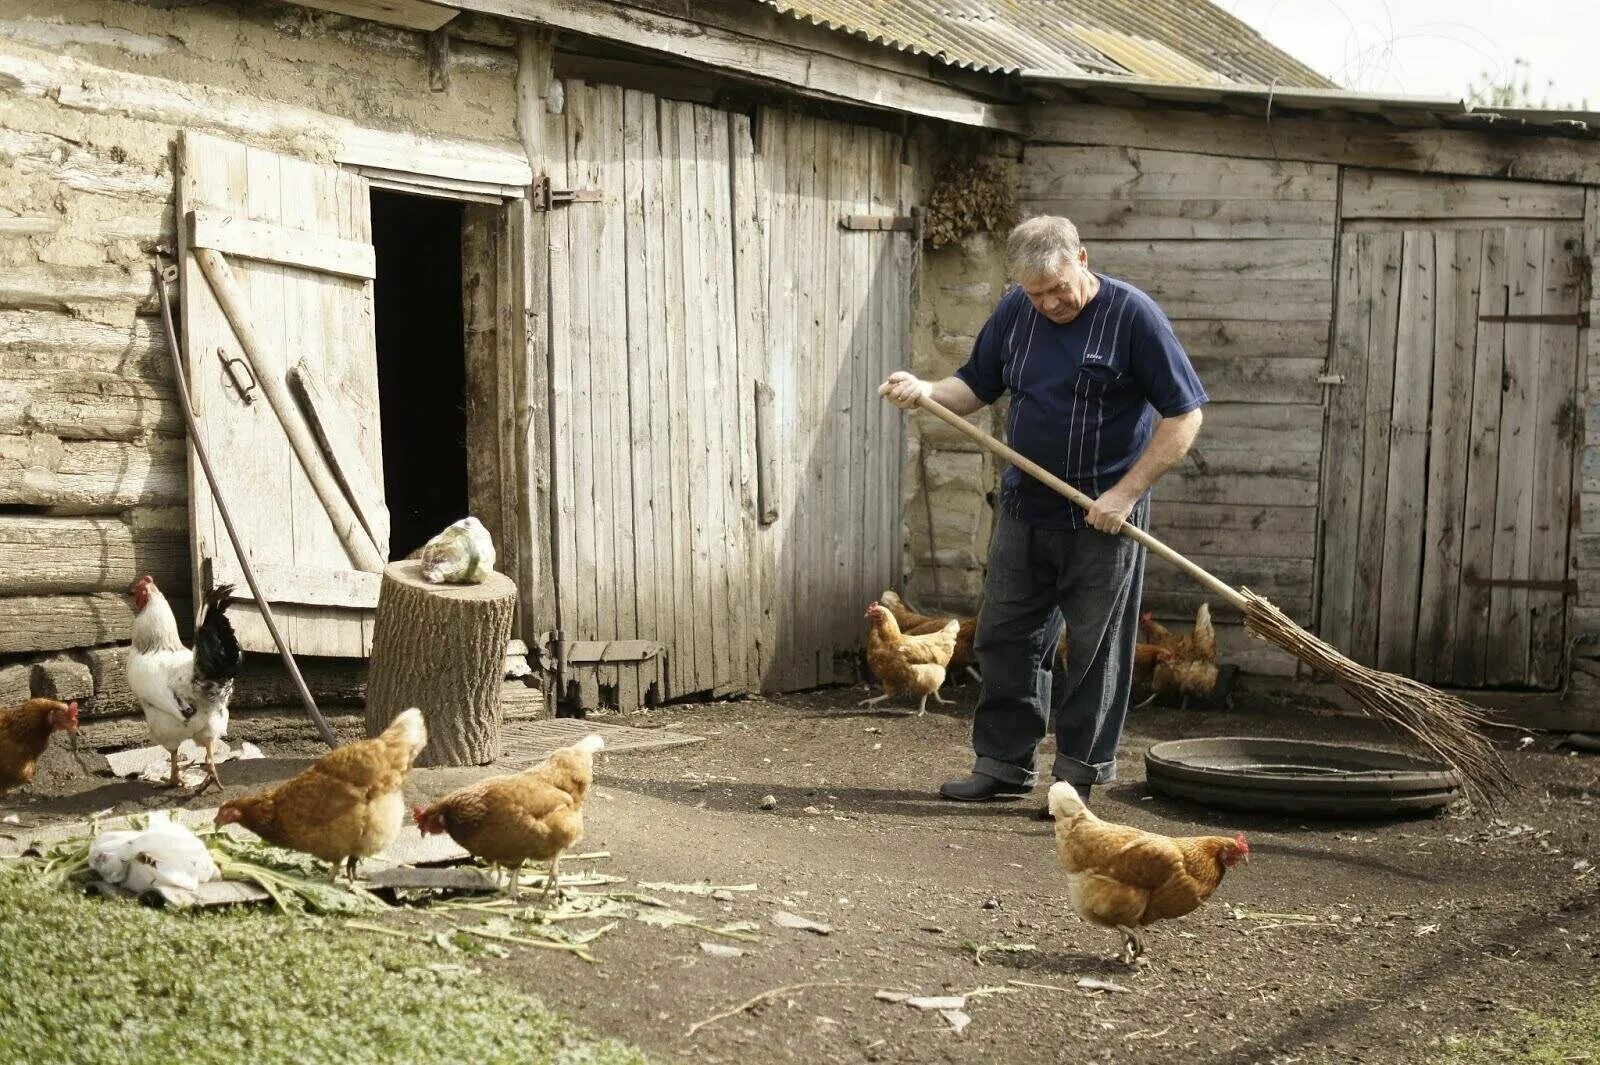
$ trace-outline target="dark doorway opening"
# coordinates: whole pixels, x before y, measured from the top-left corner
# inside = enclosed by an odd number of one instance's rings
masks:
[[[457,201],[374,190],[371,195],[374,246],[376,255],[375,324],[385,491],[391,522],[390,559],[402,559],[468,511],[466,388],[467,377],[463,315],[462,252],[463,205]]]

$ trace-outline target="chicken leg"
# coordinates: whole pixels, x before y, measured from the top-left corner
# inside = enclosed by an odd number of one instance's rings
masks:
[[[353,886],[356,881],[358,867],[360,859],[354,855],[349,855],[344,864],[344,871],[349,881]]]
[[[508,868],[505,889],[509,897],[514,900],[519,899],[521,895],[520,873],[523,863],[519,861],[517,864]]]
[[[860,700],[857,705],[864,706],[875,706],[890,697],[886,693],[878,696]]]
[[[558,900],[563,896],[559,887],[559,860],[562,853],[558,852],[551,859],[544,887],[540,894],[540,903],[545,902],[553,890]]]
[[[205,763],[206,777],[194,793],[197,796],[202,794],[214,785],[219,791],[224,789],[216,769],[214,746],[216,742],[212,741],[205,746]]]
[[[167,786],[173,788],[181,788],[180,763],[179,754],[177,749],[172,749],[170,756],[170,776]]]
[[[1125,944],[1120,956],[1121,960],[1126,964],[1136,967],[1145,964],[1144,954],[1145,948],[1142,938],[1137,931],[1128,926],[1118,925],[1117,930],[1125,936]]]

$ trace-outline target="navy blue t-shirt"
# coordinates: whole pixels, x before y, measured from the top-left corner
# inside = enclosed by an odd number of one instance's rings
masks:
[[[1012,447],[1093,498],[1108,490],[1132,467],[1149,443],[1157,417],[1173,417],[1201,407],[1209,399],[1167,317],[1147,294],[1120,280],[1098,274],[1100,291],[1071,323],[1055,324],[1035,309],[1019,285],[1003,298],[978,335],[968,362],[956,373],[986,404],[1011,391],[1007,436]],[[1009,465],[1002,478],[1001,512],[1028,525],[1049,528],[1085,527],[1085,512],[1040,482]]]

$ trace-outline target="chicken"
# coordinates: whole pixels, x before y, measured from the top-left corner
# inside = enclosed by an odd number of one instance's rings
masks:
[[[925,635],[940,632],[951,618],[947,616],[933,616],[915,612],[894,590],[886,590],[878,602],[891,613],[901,632],[910,635]],[[960,670],[973,666],[976,661],[973,644],[977,618],[958,618],[959,624],[954,650],[946,670]]]
[[[1205,697],[1214,691],[1218,679],[1216,639],[1208,604],[1198,607],[1192,632],[1177,635],[1154,620],[1153,615],[1147,612],[1140,617],[1141,632],[1154,648],[1152,655],[1155,660],[1151,676],[1152,699],[1161,694],[1175,694],[1180,696],[1185,707],[1190,697]]]
[[[951,618],[936,632],[918,635],[903,635],[892,613],[877,601],[867,607],[866,617],[873,623],[868,637],[867,658],[869,667],[883,688],[883,694],[861,701],[861,705],[874,705],[888,698],[900,695],[920,695],[917,716],[924,714],[927,699],[930,695],[941,704],[947,703],[937,693],[944,681],[948,664],[954,652],[960,624],[957,619]]]
[[[34,777],[38,760],[46,749],[54,732],[78,729],[78,707],[76,702],[64,703],[46,698],[34,698],[0,712],[0,797],[29,783]]]
[[[559,857],[583,835],[583,803],[593,779],[593,755],[605,746],[602,736],[592,733],[570,746],[553,751],[544,761],[526,771],[487,778],[450,794],[428,806],[417,806],[412,814],[423,835],[446,833],[469,853],[491,865],[509,868],[507,889],[514,895],[520,893],[520,869],[527,860],[548,861],[549,867],[541,899],[557,886]]]
[[[946,616],[933,616],[916,612],[894,591],[886,590],[878,601],[892,613],[902,632],[908,635],[925,635],[939,632],[950,618]],[[971,671],[977,660],[974,647],[977,618],[958,618],[959,625],[955,650],[947,667],[951,671],[965,669]],[[1064,666],[1068,645],[1068,635],[1064,630],[1058,642],[1058,655]]]
[[[1250,847],[1242,833],[1233,836],[1171,837],[1102,821],[1090,811],[1069,782],[1056,782],[1048,792],[1049,811],[1054,819],[1058,859],[1069,878],[1069,898],[1074,909],[1086,922],[1121,932],[1126,939],[1122,959],[1130,965],[1140,963],[1145,948],[1137,929],[1158,921],[1181,917],[1195,910],[1216,891],[1226,870],[1241,861],[1248,863]]]
[[[426,743],[426,730],[420,709],[412,708],[401,712],[378,737],[341,746],[277,788],[223,803],[214,818],[218,826],[236,822],[272,844],[308,853],[338,867],[341,862],[353,882],[360,859],[382,852],[398,836],[406,813],[402,784],[415,759]]]
[[[225,610],[232,593],[232,585],[220,585],[206,596],[204,615],[196,629],[193,652],[182,644],[173,611],[152,577],[146,575],[134,583],[132,590],[136,615],[132,627],[132,646],[126,667],[128,686],[142,707],[152,740],[171,753],[171,787],[180,786],[178,749],[186,738],[205,750],[207,778],[198,790],[214,785],[221,787],[214,760],[214,743],[225,736],[228,725],[228,706],[243,655]]]

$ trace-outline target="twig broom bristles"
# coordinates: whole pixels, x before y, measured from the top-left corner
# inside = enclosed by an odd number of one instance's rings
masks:
[[[1121,532],[1183,571],[1244,614],[1247,631],[1253,636],[1275,645],[1339,684],[1366,713],[1380,720],[1457,771],[1468,791],[1491,805],[1514,789],[1516,783],[1496,749],[1478,730],[1492,723],[1484,710],[1409,678],[1366,668],[1303,629],[1270,602],[1246,589],[1235,589],[1141,529],[1126,523]],[[930,398],[922,398],[919,406],[1087,511],[1094,500]]]

